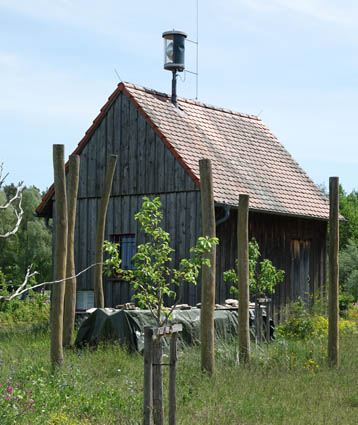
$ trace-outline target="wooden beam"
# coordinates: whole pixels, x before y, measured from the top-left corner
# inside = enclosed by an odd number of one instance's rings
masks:
[[[250,358],[250,343],[249,320],[249,306],[250,302],[249,287],[249,262],[248,239],[248,226],[249,204],[249,196],[244,194],[239,194],[238,219],[238,266],[239,288],[239,311],[238,315],[239,352],[239,360],[245,362],[249,362]],[[256,327],[259,325],[256,321]]]
[[[53,145],[53,154],[54,182],[56,202],[55,233],[56,244],[55,245],[54,270],[54,280],[64,280],[66,276],[67,240],[68,224],[66,186],[64,160],[64,145]],[[65,281],[53,284],[51,319],[51,361],[52,367],[59,366],[63,363],[63,315],[64,303]]]
[[[329,305],[328,348],[328,357],[331,367],[339,367],[339,293],[339,264],[338,260],[339,246],[339,181],[338,177],[330,177],[329,182],[330,212],[330,218],[329,225],[330,229],[329,234],[329,299],[328,301]]]
[[[201,368],[211,374],[215,372],[214,334],[214,322],[216,271],[216,248],[214,245],[211,251],[204,256],[210,260],[210,267],[204,265],[202,269],[202,291],[201,300],[200,323],[201,359]],[[216,237],[215,211],[214,206],[213,183],[212,167],[210,159],[203,159],[199,161],[200,175],[201,204],[202,208],[202,236]]]

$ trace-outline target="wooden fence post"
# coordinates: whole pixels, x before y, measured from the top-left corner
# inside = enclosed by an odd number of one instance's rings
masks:
[[[162,359],[162,345],[161,336],[156,336],[156,337],[152,344],[153,350],[153,415],[154,425],[163,425],[164,423],[163,395],[163,382]]]
[[[66,187],[64,161],[64,145],[53,145],[54,186],[55,190],[55,206],[56,210],[55,223],[55,233],[56,241],[55,246],[54,269],[54,280],[64,280],[66,276],[67,237],[68,227],[67,206]],[[65,281],[53,285],[51,313],[51,361],[52,367],[59,366],[63,361],[63,313],[64,305]]]
[[[67,245],[66,278],[76,275],[75,274],[74,241],[76,212],[78,188],[79,179],[80,157],[77,155],[71,155],[69,159],[69,165],[67,191],[68,232]],[[66,281],[65,287],[64,310],[63,337],[63,345],[68,346],[72,345],[74,329],[76,305],[76,277]]]
[[[339,267],[338,263],[339,243],[339,181],[338,177],[330,177],[329,182],[330,211],[329,248],[329,316],[328,339],[328,358],[331,366],[335,367],[339,367],[339,304],[338,300],[339,288]]]
[[[170,344],[170,356],[169,387],[169,425],[176,425],[176,378],[177,356],[177,333],[173,333],[171,337]]]
[[[96,236],[95,259],[96,263],[103,263],[103,248],[105,228],[107,209],[111,191],[114,174],[117,160],[117,155],[111,154],[107,166],[107,170],[105,178],[104,189],[101,200],[97,220]],[[102,264],[95,265],[94,280],[95,307],[100,308],[104,308],[104,296],[102,278]]]
[[[271,301],[272,300],[268,299],[266,305],[266,342],[269,343],[270,343],[271,335],[270,331],[271,331],[270,327],[271,311]]]
[[[152,351],[153,347],[152,339],[153,335],[153,329],[149,326],[145,326],[144,329],[144,399],[143,397],[144,405],[144,425],[151,425],[152,403],[153,398],[152,389],[152,382],[153,370],[152,366],[153,360],[153,355]]]
[[[239,344],[239,361],[249,362],[250,358],[250,344],[249,321],[249,304],[250,300],[249,289],[249,264],[248,241],[248,225],[249,203],[249,196],[244,194],[239,194],[238,219],[238,266],[239,288],[239,320],[238,324]]]
[[[201,368],[211,374],[215,372],[214,334],[215,289],[216,267],[216,248],[214,245],[210,253],[205,253],[204,257],[209,258],[211,266],[209,267],[204,265],[202,268],[202,284],[201,301],[200,324],[201,360]],[[203,236],[216,237],[215,211],[214,207],[213,180],[211,162],[208,158],[199,160],[200,176],[201,203],[202,213],[202,232]]]

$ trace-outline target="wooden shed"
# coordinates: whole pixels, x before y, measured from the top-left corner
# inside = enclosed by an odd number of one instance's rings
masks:
[[[210,158],[213,164],[215,209],[217,220],[217,232],[220,242],[217,252],[217,276],[216,303],[222,303],[229,295],[229,287],[223,280],[223,271],[233,267],[237,252],[236,230],[238,193],[248,193],[250,198],[249,232],[259,243],[263,257],[271,259],[274,265],[285,270],[285,280],[277,289],[274,299],[276,307],[307,293],[317,295],[324,287],[326,276],[326,245],[329,204],[327,199],[258,117],[243,114],[186,99],[178,98],[178,108],[173,105],[168,95],[126,83],[120,83],[109,99],[73,153],[80,155],[81,162],[75,242],[76,270],[81,270],[94,262],[96,221],[100,198],[102,194],[106,164],[109,154],[116,154],[119,158],[113,184],[106,224],[106,238],[121,243],[121,255],[124,267],[131,267],[130,260],[137,244],[143,243],[143,239],[134,216],[141,206],[143,196],[159,196],[163,206],[163,227],[170,233],[172,246],[175,250],[174,265],[178,264],[179,259],[189,255],[189,249],[201,234],[199,162],[200,158]],[[105,306],[112,306],[130,301],[131,291],[126,282],[104,278]],[[55,210],[54,189],[52,185],[36,211],[39,216],[52,217]],[[192,305],[200,301],[200,281],[197,286],[186,286],[183,290],[183,301]],[[78,291],[93,291],[93,270],[78,278]]]

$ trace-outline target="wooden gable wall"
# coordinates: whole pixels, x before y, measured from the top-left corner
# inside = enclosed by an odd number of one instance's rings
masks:
[[[143,242],[143,236],[139,231],[139,227],[133,216],[140,208],[143,196],[159,196],[163,206],[163,226],[171,235],[172,246],[176,251],[174,258],[174,265],[181,258],[189,254],[189,249],[195,242],[200,233],[200,194],[199,189],[171,152],[124,93],[120,93],[81,152],[80,180],[77,209],[77,219],[75,239],[76,270],[81,270],[94,262],[96,222],[100,199],[102,193],[107,160],[111,153],[118,155],[118,159],[107,216],[105,239],[115,234],[136,234],[136,244]],[[127,283],[119,283],[105,278],[105,297],[107,306],[130,301],[130,291]],[[78,278],[78,290],[89,290],[93,288],[93,270]],[[195,300],[198,288],[184,288],[184,298]]]

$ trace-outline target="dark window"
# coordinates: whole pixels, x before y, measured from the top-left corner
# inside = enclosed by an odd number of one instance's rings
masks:
[[[121,267],[124,270],[132,269],[134,268],[133,264],[131,260],[135,253],[136,248],[135,239],[135,234],[124,234],[122,235],[111,235],[112,242],[119,243],[119,258],[122,260]]]

